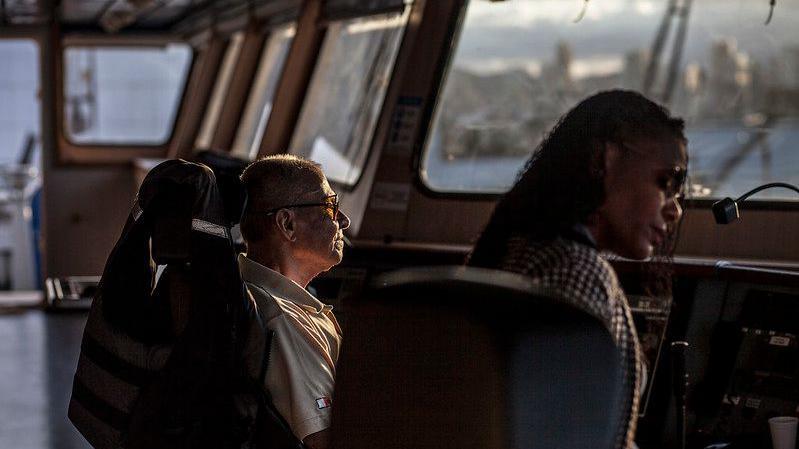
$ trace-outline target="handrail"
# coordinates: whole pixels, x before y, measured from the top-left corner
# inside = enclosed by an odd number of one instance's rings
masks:
[[[675,258],[673,265],[673,272],[675,276],[689,278],[713,278],[733,282],[744,282],[758,284],[766,284],[790,287],[799,287],[799,265],[786,265],[784,269],[765,266],[757,266],[754,262],[750,264],[722,260],[718,261],[710,259],[685,259]],[[620,259],[610,261],[618,272],[632,272],[647,262],[643,262]]]
[[[762,260],[743,260],[733,261],[699,257],[675,256],[673,262],[673,271],[675,276],[694,278],[715,278],[731,281],[778,285],[792,287],[799,287],[799,263]],[[352,250],[359,251],[379,251],[421,253],[438,253],[454,256],[468,254],[470,247],[466,245],[414,242],[393,242],[389,244],[380,241],[362,240],[355,239],[352,243]],[[609,260],[616,270],[620,272],[633,272],[643,265],[653,262],[645,261],[638,261],[614,257]]]
[[[729,281],[759,283],[764,284],[778,285],[790,287],[799,287],[799,272],[779,269],[755,267],[734,264],[729,262],[725,263],[719,262],[716,266],[717,275],[720,279]]]

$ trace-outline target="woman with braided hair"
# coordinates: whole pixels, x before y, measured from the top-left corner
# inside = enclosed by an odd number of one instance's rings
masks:
[[[598,93],[582,101],[562,117],[539,146],[511,190],[501,199],[469,258],[469,265],[511,271],[527,275],[542,286],[560,291],[567,300],[603,321],[620,350],[625,377],[622,408],[630,414],[618,430],[616,448],[633,448],[639,400],[645,370],[629,306],[613,268],[603,257],[604,252],[639,261],[672,253],[675,232],[682,214],[679,200],[682,193],[688,161],[682,120],[671,116],[665,108],[632,91],[613,90]]]

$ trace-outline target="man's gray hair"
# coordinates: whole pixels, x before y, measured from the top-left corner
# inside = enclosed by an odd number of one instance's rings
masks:
[[[299,156],[286,154],[280,154],[265,157],[254,162],[245,169],[241,176],[241,180],[247,194],[247,205],[243,214],[240,226],[242,235],[247,243],[263,240],[269,217],[262,212],[301,202],[304,195],[318,188],[324,182],[325,177],[319,164]]]

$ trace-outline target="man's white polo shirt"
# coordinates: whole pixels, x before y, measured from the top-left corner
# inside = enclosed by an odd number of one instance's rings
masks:
[[[295,435],[301,440],[307,436],[328,428],[331,421],[331,400],[333,392],[335,372],[341,341],[341,330],[332,312],[332,306],[324,304],[299,285],[281,274],[251,260],[242,254],[239,258],[240,273],[257,305],[259,317],[274,334],[266,380],[266,387],[271,394],[275,406],[290,426]]]

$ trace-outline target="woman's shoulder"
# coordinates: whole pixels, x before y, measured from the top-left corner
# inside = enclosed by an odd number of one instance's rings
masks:
[[[583,270],[594,273],[599,277],[612,279],[615,278],[615,273],[612,267],[605,257],[594,247],[580,242],[559,237],[555,240],[556,244],[564,248],[568,256],[563,261],[577,270]]]
[[[606,259],[594,247],[572,240],[560,237],[544,241],[533,241],[522,236],[514,236],[509,240],[507,255],[504,260],[504,269],[530,275],[535,278],[539,277],[554,278],[558,283],[569,284],[580,283],[589,288],[601,288],[596,293],[612,294],[617,289],[618,283],[615,273]]]
[[[544,287],[559,291],[564,300],[600,318],[610,327],[613,320],[613,310],[616,303],[624,296],[612,267],[594,247],[582,243],[560,237],[545,241],[533,241],[519,237],[510,240],[507,255],[503,269],[527,275],[535,282]]]
[[[593,266],[598,270],[605,271],[611,268],[594,247],[569,239],[560,237],[544,240],[534,240],[522,235],[514,235],[508,241],[505,261],[506,265],[509,261],[528,262],[535,262],[539,261],[550,266]]]

